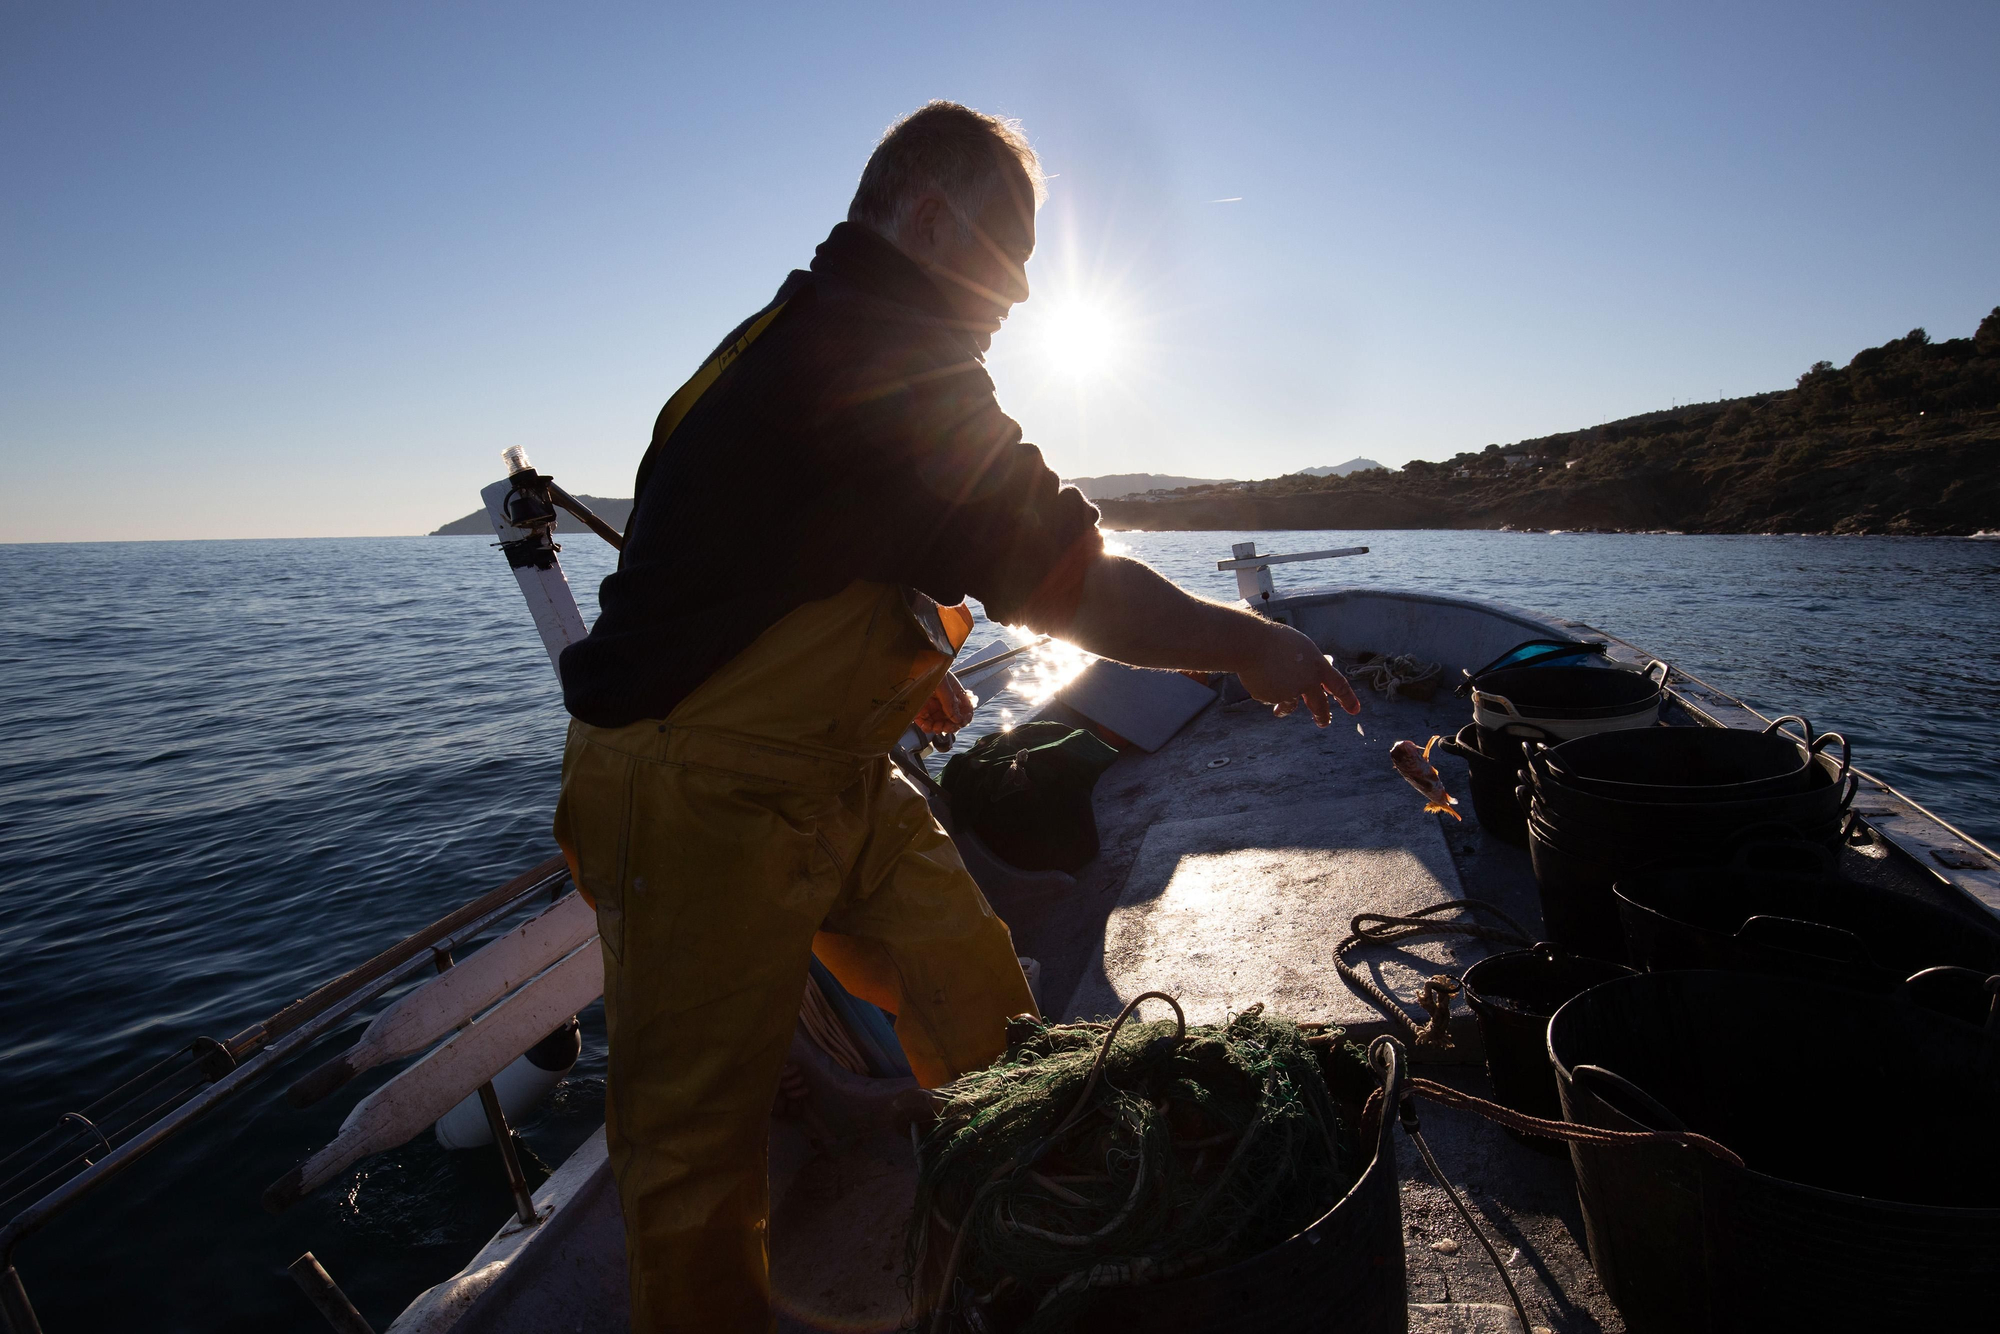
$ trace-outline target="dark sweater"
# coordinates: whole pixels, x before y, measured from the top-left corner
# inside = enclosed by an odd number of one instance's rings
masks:
[[[772,301],[785,309],[703,395],[664,441],[659,427],[642,463],[619,569],[600,586],[600,615],[587,637],[560,657],[565,701],[572,716],[606,728],[664,716],[770,626],[807,601],[832,596],[857,579],[910,586],[945,604],[976,597],[992,620],[1060,631],[1074,612],[1087,560],[1100,549],[1095,510],[1075,489],[1065,489],[998,406],[975,343],[957,327],[943,294],[913,262],[867,229],[843,222],[817,250],[810,271],[793,271]],[[720,344],[726,348],[758,317],[754,315]]]

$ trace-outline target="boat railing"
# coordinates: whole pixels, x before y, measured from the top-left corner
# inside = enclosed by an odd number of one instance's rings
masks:
[[[1270,601],[1274,594],[1274,583],[1269,569],[1270,565],[1343,558],[1368,554],[1370,549],[1367,545],[1299,553],[1259,555],[1254,541],[1232,544],[1232,559],[1217,561],[1217,571],[1235,571],[1239,596],[1253,608]]]
[[[0,1327],[12,1334],[39,1334],[40,1327],[12,1257],[18,1243],[235,1095],[259,1083],[366,1006],[423,973],[436,971],[440,962],[539,900],[559,897],[570,876],[566,863],[558,854],[458,908],[224,1041],[201,1036],[136,1073],[96,1100],[59,1116],[55,1125],[0,1158],[0,1211],[15,1209],[0,1228]]]

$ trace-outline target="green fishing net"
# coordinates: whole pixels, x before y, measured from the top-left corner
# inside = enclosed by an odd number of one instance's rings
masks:
[[[1181,1028],[1177,1019],[1148,1022],[1127,1018],[1106,1049],[1112,1024],[1014,1021],[1004,1057],[940,1090],[941,1117],[919,1147],[919,1183],[908,1243],[909,1275],[922,1325],[974,1334],[1045,1333],[1073,1328],[1093,1289],[1164,1281],[1217,1269],[1271,1248],[1315,1221],[1345,1194],[1365,1167],[1353,1134],[1336,1112],[1314,1046],[1335,1045],[1330,1060],[1354,1064],[1358,1087],[1369,1084],[1364,1058],[1335,1032],[1311,1039],[1293,1021],[1264,1014],[1260,1004],[1222,1024]]]

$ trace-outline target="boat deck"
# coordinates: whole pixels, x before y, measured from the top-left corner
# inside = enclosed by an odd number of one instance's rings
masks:
[[[1386,759],[1391,742],[1453,733],[1470,720],[1470,705],[1448,693],[1461,662],[1446,661],[1447,686],[1429,701],[1392,701],[1363,690],[1361,715],[1318,730],[1302,715],[1278,720],[1256,703],[1209,705],[1154,754],[1128,750],[1103,776],[1094,795],[1102,852],[1075,877],[981,875],[1020,952],[1041,961],[1038,997],[1044,1012],[1068,1018],[1102,1017],[1145,989],[1175,993],[1196,1023],[1260,1002],[1301,1021],[1334,1022],[1358,1038],[1400,1029],[1345,986],[1333,968],[1334,951],[1356,912],[1407,912],[1442,899],[1465,898],[1497,906],[1536,939],[1543,928],[1528,853],[1488,836],[1471,816],[1465,766],[1448,756],[1434,756],[1466,819],[1430,815]],[[773,1123],[773,1286],[786,1331],[894,1329],[904,1320],[902,1237],[915,1176],[906,1123],[887,1110],[896,1088],[867,1091],[822,1060],[811,1074],[827,1095],[831,1140]],[[457,1279],[418,1299],[393,1333],[627,1328],[622,1276],[623,1233],[598,1137],[540,1192],[562,1222],[497,1269],[505,1234]],[[1420,1103],[1426,1138],[1508,1266],[1539,1326],[1556,1331],[1621,1331],[1624,1325],[1589,1265],[1568,1157],[1531,1149],[1475,1114]],[[1413,1331],[1516,1330],[1502,1281],[1404,1136],[1396,1135]],[[1361,951],[1377,982],[1412,1008],[1424,977],[1461,970],[1496,947],[1464,936]],[[1974,900],[1879,840],[1841,852],[1841,871],[1977,918]],[[1459,607],[1427,612],[1429,632],[1456,635],[1471,666],[1534,634],[1588,629],[1479,608],[1490,623],[1450,624]],[[1489,1092],[1470,1016],[1453,1015],[1455,1049],[1419,1072],[1481,1096]],[[1369,629],[1366,616],[1349,616],[1389,652],[1405,650],[1393,619]],[[1712,723],[1676,701],[1670,722]]]
[[[1104,974],[1118,975],[1124,995],[1144,988],[1145,962],[1115,958],[1117,941],[1139,934],[1120,919],[1143,914],[1166,859],[1241,865],[1244,873],[1219,885],[1203,921],[1172,924],[1219,931],[1216,950],[1199,937],[1158,942],[1160,957],[1212,960],[1207,969],[1172,966],[1160,989],[1224,997],[1234,1009],[1261,999],[1295,1018],[1341,1023],[1360,1039],[1393,1027],[1369,1002],[1351,993],[1333,969],[1333,954],[1355,912],[1404,912],[1451,896],[1490,902],[1535,936],[1542,924],[1527,852],[1488,837],[1471,815],[1463,764],[1435,753],[1441,773],[1464,807],[1464,821],[1423,813],[1422,800],[1391,769],[1386,754],[1392,741],[1453,734],[1470,719],[1470,705],[1446,691],[1426,703],[1361,692],[1362,714],[1319,730],[1302,716],[1277,719],[1261,705],[1211,706],[1156,755],[1127,754],[1102,779],[1097,809],[1104,851],[1079,877],[1074,895],[1015,932],[1022,951],[1040,959],[1049,995],[1072,994],[1064,1017],[1093,1017],[1111,1002]],[[1474,1114],[1423,1105],[1425,1135],[1470,1207],[1482,1217],[1532,1311],[1546,1312],[1552,1330],[1623,1330],[1582,1250],[1582,1225],[1567,1160],[1533,1151]],[[1404,1136],[1397,1139],[1413,1329],[1517,1328],[1500,1279]],[[1380,986],[1413,1008],[1424,978],[1442,970],[1456,974],[1497,947],[1469,937],[1443,937],[1360,951]],[[1458,1064],[1425,1066],[1423,1073],[1483,1095],[1489,1092],[1470,1020],[1459,1006],[1454,1025]],[[1288,909],[1305,920],[1277,926]]]

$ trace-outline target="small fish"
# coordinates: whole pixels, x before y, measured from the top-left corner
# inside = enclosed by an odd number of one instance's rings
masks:
[[[1427,761],[1431,752],[1442,738],[1434,735],[1421,751],[1412,741],[1399,740],[1391,747],[1390,756],[1393,769],[1426,798],[1425,812],[1443,812],[1462,822],[1462,817],[1454,808],[1458,803],[1446,790],[1438,770]]]

